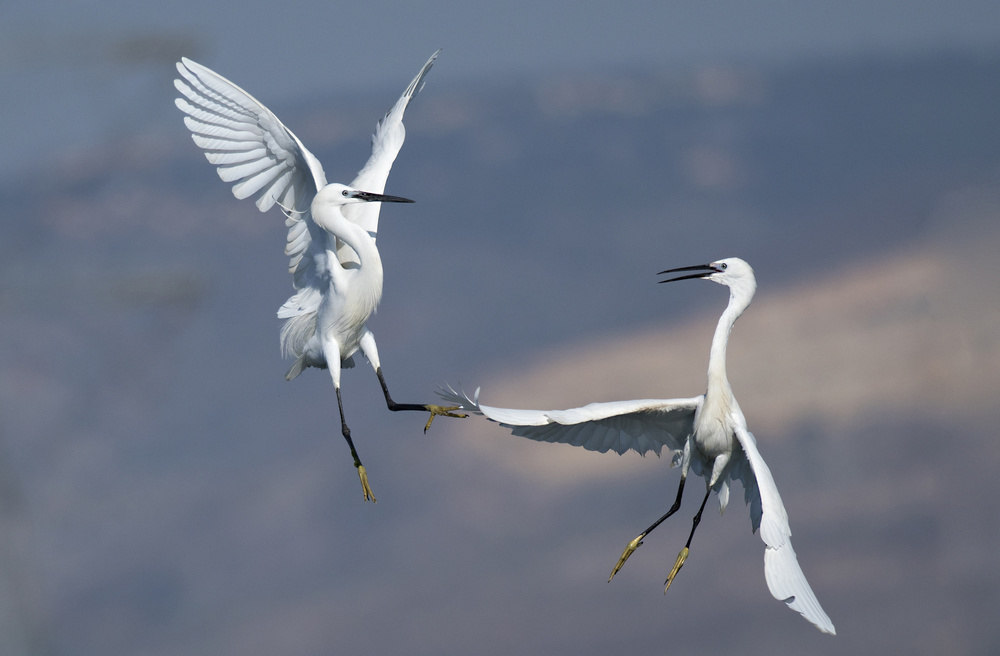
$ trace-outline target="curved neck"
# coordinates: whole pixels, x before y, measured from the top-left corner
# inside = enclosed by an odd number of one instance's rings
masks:
[[[739,293],[730,287],[730,300],[717,325],[711,345],[708,370],[708,392],[717,389],[729,390],[729,384],[726,372],[726,354],[729,336],[735,322],[748,306],[752,297],[752,290],[749,295]]]
[[[339,242],[347,245],[356,253],[356,258],[351,257],[347,259],[359,262],[362,267],[370,267],[380,263],[378,251],[372,238],[365,229],[349,220],[343,215],[341,207],[314,207],[312,213],[313,219],[318,226]],[[339,250],[340,243],[335,245],[332,241],[326,244],[328,250],[332,252]]]

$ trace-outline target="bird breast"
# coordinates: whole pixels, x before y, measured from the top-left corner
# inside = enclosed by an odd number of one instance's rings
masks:
[[[731,454],[733,439],[733,429],[730,418],[731,414],[731,405],[726,394],[707,394],[696,421],[694,436],[695,446],[709,463],[719,456]]]
[[[377,309],[381,295],[381,266],[376,266],[377,271],[361,269],[344,271],[343,284],[337,286],[331,285],[320,306],[317,317],[317,329],[320,334],[337,341],[340,348],[342,358],[347,358],[357,350],[359,341],[365,329],[366,322]]]

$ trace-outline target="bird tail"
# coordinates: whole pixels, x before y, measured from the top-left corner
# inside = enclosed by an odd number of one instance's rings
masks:
[[[300,355],[295,361],[288,371],[285,377],[288,382],[299,376],[305,368],[305,355]]]
[[[289,317],[282,327],[280,335],[280,346],[283,357],[290,357],[301,358],[307,342],[315,334],[316,316],[316,311],[309,311],[298,315]]]

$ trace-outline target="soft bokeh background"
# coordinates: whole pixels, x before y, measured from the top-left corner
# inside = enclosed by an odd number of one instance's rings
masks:
[[[0,653],[14,655],[482,654],[841,653],[994,654],[1000,651],[1000,522],[996,520],[1000,361],[1000,6],[990,2],[511,2],[223,3],[13,2],[0,5],[0,113],[6,127],[0,152]],[[520,440],[479,419],[438,421],[425,437],[420,416],[386,412],[374,375],[365,365],[344,374],[345,409],[380,503],[365,505],[342,438],[328,375],[315,371],[286,384],[274,312],[289,294],[281,216],[235,200],[192,143],[173,104],[173,61],[185,54],[233,79],[275,110],[324,162],[330,179],[347,181],[366,159],[368,133],[432,51],[444,51],[407,115],[408,138],[386,189],[419,202],[383,210],[379,239],[387,276],[382,308],[371,323],[396,400],[428,402],[441,382],[481,388],[487,404],[547,408],[626,398],[691,396],[703,392],[709,337],[727,294],[707,282],[657,286],[655,271],[738,254],[755,265],[759,294],[733,332],[729,361],[732,384],[784,497],[801,563],[840,635],[826,637],[769,596],[763,579],[762,550],[737,491],[725,516],[706,515],[687,564],[666,597],[660,585],[688,531],[699,493],[653,534],[611,585],[605,579],[624,544],[669,507],[678,479],[665,458],[605,455]]]

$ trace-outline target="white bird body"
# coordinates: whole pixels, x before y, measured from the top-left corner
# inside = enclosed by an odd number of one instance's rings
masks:
[[[311,206],[311,212],[317,224],[331,235],[340,235],[337,239],[328,241],[322,256],[326,262],[341,262],[338,266],[326,267],[312,286],[292,297],[282,309],[294,306],[282,332],[282,349],[286,355],[302,360],[301,367],[326,367],[327,359],[324,350],[324,340],[337,344],[339,362],[344,366],[353,366],[352,356],[359,349],[362,338],[367,332],[366,321],[376,311],[382,295],[383,271],[380,256],[373,240],[365,229],[347,219],[337,202],[346,186],[331,183],[318,193]],[[344,266],[337,253],[338,243],[341,252],[353,265]],[[293,379],[298,372],[294,365],[288,376]],[[313,290],[326,291],[317,295]]]
[[[662,273],[699,269],[703,272],[672,279],[705,278],[730,287],[730,301],[716,328],[710,352],[706,393],[693,398],[660,400],[651,399],[592,404],[564,411],[517,410],[480,405],[478,388],[473,399],[450,388],[438,392],[443,398],[467,411],[480,413],[512,430],[512,434],[540,441],[566,443],[601,452],[612,450],[620,454],[630,449],[642,454],[652,452],[659,455],[663,446],[673,452],[672,465],[681,467],[681,482],[673,508],[628,545],[612,574],[612,578],[647,534],[680,507],[682,492],[689,469],[706,480],[706,502],[710,492],[715,491],[722,511],[729,501],[729,481],[740,480],[750,509],[752,529],[760,532],[765,548],[765,578],[772,596],[786,603],[825,633],[835,633],[834,626],[818,602],[801,569],[791,545],[788,518],[773,478],[760,453],[729,383],[725,368],[726,347],[731,329],[754,295],[756,284],[750,265],[735,257],[702,266],[670,270]],[[668,588],[687,556],[690,537],[667,581]],[[693,526],[700,522],[700,509]]]
[[[240,199],[254,197],[259,211],[266,212],[276,204],[284,211],[288,230],[286,249],[295,292],[278,310],[277,316],[285,321],[281,331],[281,352],[296,359],[285,378],[292,380],[306,367],[327,368],[336,388],[343,434],[351,448],[367,499],[374,499],[344,420],[340,392],[340,368],[353,366],[352,356],[360,349],[376,371],[390,410],[419,410],[448,415],[447,409],[425,404],[397,404],[391,399],[382,374],[374,338],[366,323],[376,310],[382,295],[383,269],[375,242],[381,202],[413,202],[401,197],[382,195],[388,175],[406,136],[402,118],[410,101],[420,90],[439,50],[430,57],[385,117],[377,125],[372,138],[372,154],[350,185],[328,183],[321,163],[275,115],[240,87],[209,69],[186,58],[176,65],[182,79],[175,80],[175,87],[183,95],[175,100],[194,141],[217,168],[220,179],[233,184],[233,194]]]

